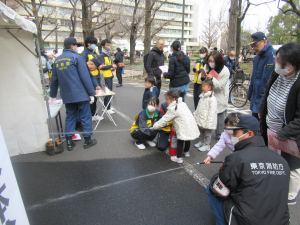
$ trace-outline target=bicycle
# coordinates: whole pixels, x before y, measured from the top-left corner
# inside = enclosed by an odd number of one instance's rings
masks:
[[[245,106],[248,100],[247,97],[247,89],[243,86],[246,76],[242,69],[240,69],[236,71],[233,71],[233,76],[232,74],[233,80],[229,86],[229,99],[232,104],[233,105],[238,108]]]

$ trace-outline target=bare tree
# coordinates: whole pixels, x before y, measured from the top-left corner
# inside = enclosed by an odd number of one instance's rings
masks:
[[[289,12],[295,13],[296,15],[300,17],[300,10],[298,6],[299,3],[296,2],[296,0],[279,0],[278,3],[278,8],[285,14]],[[280,1],[284,2],[289,4],[290,7],[288,9],[284,10],[283,9],[279,7]]]
[[[122,13],[118,13],[116,17],[114,22],[105,26],[104,29],[105,38],[109,40],[111,40],[115,37],[118,37],[123,38],[127,33],[126,27],[122,26],[121,21],[122,19],[123,21],[124,17]],[[124,7],[122,11],[120,7],[119,12],[120,12],[124,11]]]
[[[48,7],[48,10],[44,10],[47,12],[41,12],[41,7],[47,7],[47,2],[46,0],[42,0],[36,1],[38,0],[32,0],[29,2],[22,0],[13,0],[17,3],[25,10],[28,15],[36,18],[32,21],[36,24],[37,28],[37,36],[39,41],[40,47],[40,48],[44,49],[44,42],[53,32],[59,28],[59,24],[57,22],[56,24],[56,19],[52,19],[53,15],[56,15],[56,12],[55,7]],[[50,24],[54,24],[54,26],[43,38],[42,35],[42,31],[43,23],[47,20]]]
[[[72,13],[70,17],[71,24],[70,29],[70,37],[74,37],[76,32],[77,18],[77,4],[79,0],[69,0],[69,1],[73,8]]]
[[[161,31],[164,27],[169,25],[174,19],[175,18],[167,20],[166,20],[162,22],[158,22],[155,19],[156,12],[168,1],[166,0],[162,1],[154,0],[145,0],[145,25],[144,44],[144,54],[146,54],[150,52],[151,44],[151,42],[154,36]]]
[[[144,17],[145,16],[144,11],[141,7],[140,9],[140,2],[141,4],[142,0],[134,0],[132,1],[134,4],[133,9],[132,16],[126,17],[121,22],[121,23],[124,27],[128,33],[130,37],[130,64],[133,64],[134,62],[134,55],[135,51],[136,41],[141,35],[144,29],[144,26],[142,25],[142,21]]]
[[[101,2],[97,0],[79,0],[81,1],[82,9],[82,17],[83,39],[91,35],[94,36],[94,32],[99,29],[103,28],[103,27],[112,23],[116,21],[115,20],[114,16],[108,13],[111,8],[111,5],[107,3]],[[95,11],[92,9],[99,9],[99,11]],[[96,6],[93,4],[97,3],[98,5]]]
[[[203,34],[201,38],[205,44],[206,44],[209,49],[213,43],[214,44],[217,40],[217,36],[218,32],[215,26],[216,24],[213,20],[211,16],[211,10],[209,10],[208,18],[205,23],[206,23],[203,27],[204,29]]]
[[[231,0],[231,5],[229,11],[230,15],[229,22],[229,28],[228,45],[228,53],[233,50],[236,50],[236,41],[237,25],[238,7],[239,0]]]

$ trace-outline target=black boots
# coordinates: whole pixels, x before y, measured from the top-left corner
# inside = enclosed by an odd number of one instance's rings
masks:
[[[85,137],[84,140],[84,149],[86,149],[91,147],[97,144],[97,140],[95,139],[91,140],[91,137]]]
[[[67,147],[68,151],[72,151],[76,145],[74,141],[73,142],[72,137],[66,137],[67,143]]]

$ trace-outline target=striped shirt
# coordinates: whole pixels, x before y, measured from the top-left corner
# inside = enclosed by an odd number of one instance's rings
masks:
[[[282,129],[283,125],[285,122],[285,112],[286,104],[289,94],[291,88],[294,83],[298,77],[299,73],[295,76],[291,76],[287,78],[283,78],[283,77],[279,75],[275,82],[273,84],[270,89],[268,98],[267,99],[267,107],[268,111],[266,121],[267,119],[267,125],[271,131],[275,132],[276,133],[280,130]]]

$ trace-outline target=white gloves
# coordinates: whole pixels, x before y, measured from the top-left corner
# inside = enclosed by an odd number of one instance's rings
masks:
[[[95,100],[94,97],[95,96],[90,96],[90,104],[93,104]]]
[[[49,104],[53,104],[56,100],[56,98],[50,98],[49,103]]]

